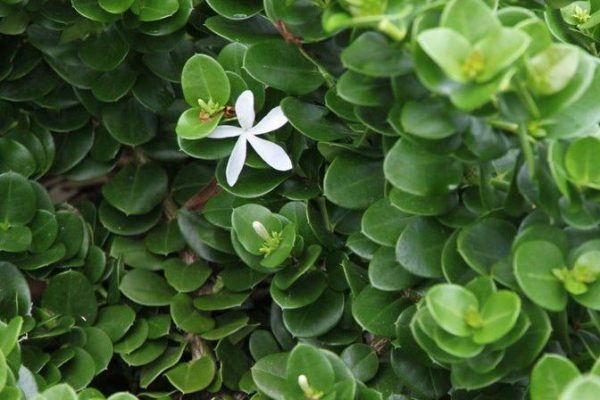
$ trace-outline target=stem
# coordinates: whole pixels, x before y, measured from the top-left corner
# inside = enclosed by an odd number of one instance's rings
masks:
[[[519,125],[516,123],[510,122],[505,120],[499,119],[492,117],[487,120],[488,124],[489,124],[493,127],[506,131],[514,133],[518,133]]]
[[[521,98],[525,103],[530,114],[536,119],[540,117],[540,112],[531,94],[521,80],[517,79],[516,81],[518,92]]]
[[[317,203],[321,212],[325,226],[328,231],[333,232],[333,228],[331,224],[326,206],[326,204],[325,199],[322,197],[317,199]]]
[[[525,124],[521,123],[519,126],[518,135],[520,143],[526,162],[527,162],[530,178],[533,178],[535,175],[535,160],[532,148],[529,142],[527,128]]]
[[[305,51],[302,47],[298,46],[298,48],[303,55],[316,66],[319,72],[322,76],[328,88],[331,88],[335,86],[335,80],[333,76],[319,63]]]
[[[166,218],[170,221],[177,218],[178,207],[175,203],[170,195],[163,200],[163,207]]]

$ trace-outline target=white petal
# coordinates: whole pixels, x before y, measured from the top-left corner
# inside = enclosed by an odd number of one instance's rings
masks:
[[[240,136],[235,145],[230,156],[226,169],[226,176],[227,182],[231,187],[236,183],[244,165],[246,157],[247,144],[245,135]]]
[[[273,108],[260,122],[249,131],[253,134],[258,135],[277,130],[278,129],[285,125],[288,121],[287,117],[284,114],[280,106]]]
[[[247,138],[252,147],[263,160],[274,169],[281,171],[286,171],[292,169],[292,163],[289,157],[280,146],[267,140],[256,137],[252,135],[248,135]]]
[[[222,125],[216,127],[208,136],[208,138],[218,139],[225,138],[236,137],[241,135],[244,131],[240,128],[235,126],[227,125]]]
[[[235,108],[237,118],[240,125],[244,130],[250,130],[254,123],[255,118],[254,105],[254,97],[252,91],[246,90],[240,95],[236,101]]]

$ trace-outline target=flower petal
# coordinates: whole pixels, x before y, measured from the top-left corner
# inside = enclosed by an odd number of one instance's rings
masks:
[[[254,96],[251,90],[246,90],[240,95],[236,101],[235,108],[237,118],[240,125],[244,130],[250,130],[254,123],[255,118],[254,103]]]
[[[241,135],[238,139],[235,145],[229,158],[228,163],[226,169],[226,175],[227,183],[232,187],[237,181],[244,165],[246,157],[247,143],[245,135]]]
[[[220,125],[215,128],[208,136],[208,138],[217,139],[234,137],[239,136],[243,133],[243,129],[235,126],[227,125]]]
[[[260,122],[249,131],[254,135],[258,135],[277,130],[278,129],[285,125],[288,121],[287,117],[284,114],[280,106],[273,108]]]
[[[267,140],[256,137],[248,134],[247,139],[250,143],[252,147],[263,160],[274,169],[281,171],[286,171],[292,169],[292,163],[289,157],[285,152],[283,148],[278,145]]]

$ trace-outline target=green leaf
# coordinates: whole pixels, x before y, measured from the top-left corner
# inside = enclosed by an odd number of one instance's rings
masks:
[[[214,10],[219,14],[229,19],[236,20],[244,20],[256,14],[262,10],[262,2],[254,0],[242,2],[238,2],[237,0],[207,0],[207,2],[213,10]]]
[[[84,331],[86,336],[86,342],[83,348],[93,358],[95,365],[95,374],[98,374],[107,369],[113,355],[113,347],[111,339],[104,331],[95,327],[86,327]]]
[[[366,286],[352,302],[352,313],[357,323],[364,329],[376,335],[388,337],[393,337],[395,333],[394,323],[402,311],[408,304],[408,300],[400,297],[394,293],[381,291],[370,286]]]
[[[179,292],[191,292],[201,287],[209,278],[212,272],[211,270],[203,261],[199,260],[193,263],[189,264],[180,259],[173,258],[164,262],[163,265],[165,277],[168,283]]]
[[[432,153],[420,146],[411,143],[405,139],[401,139],[392,147],[386,156],[384,164],[385,177],[397,188],[409,193],[420,196],[442,195],[454,191],[462,180],[463,168],[461,164],[448,157]]]
[[[501,290],[492,294],[486,301],[481,308],[481,315],[483,322],[482,327],[476,330],[473,336],[474,343],[485,344],[492,343],[500,339],[507,334],[515,325],[519,316],[521,301],[518,295],[512,292],[505,290]]]
[[[36,212],[35,199],[35,194],[28,180],[13,171],[0,174],[0,223],[5,227],[13,225],[24,225],[32,220]]]
[[[480,274],[489,274],[493,265],[510,254],[511,246],[516,235],[516,231],[512,224],[503,220],[492,218],[487,218],[478,221],[462,229],[459,234],[457,240],[458,251],[469,266]]]
[[[284,310],[283,315],[284,324],[291,334],[300,337],[315,337],[326,333],[334,327],[341,319],[344,308],[344,294],[327,289],[323,293],[315,302],[307,306],[298,309]]]
[[[363,382],[366,382],[372,379],[377,373],[379,366],[379,360],[377,355],[373,349],[365,344],[356,343],[344,349],[340,356],[345,363],[351,370],[355,378]]]
[[[128,215],[136,215],[145,214],[149,212],[162,201],[166,193],[168,180],[165,171],[155,164],[144,164],[140,166],[129,165],[120,170],[110,181],[103,186],[102,192],[108,202],[113,206]]]
[[[530,392],[531,400],[536,400],[559,399],[561,394],[571,381],[580,376],[580,372],[574,364],[566,358],[553,354],[545,354],[536,364],[532,371],[530,385]]]
[[[195,140],[207,137],[217,126],[221,120],[222,113],[219,113],[206,120],[202,120],[200,117],[201,110],[196,107],[187,110],[180,116],[176,126],[176,132],[178,136],[184,139]]]
[[[133,98],[129,98],[116,103],[112,103],[104,107],[102,113],[102,122],[112,137],[120,143],[132,146],[137,146],[145,143],[149,141],[156,135],[158,122],[156,116]]]
[[[287,365],[287,379],[289,387],[293,396],[302,396],[304,393],[299,384],[299,377],[302,375],[306,377],[309,386],[318,393],[326,393],[330,392],[333,386],[335,377],[333,367],[325,355],[318,349],[312,346],[305,344],[299,344],[294,348],[290,354]]]
[[[67,384],[62,383],[47,389],[41,394],[43,398],[39,400],[77,400],[77,395],[75,391]]]
[[[324,275],[316,271],[312,271],[305,274],[286,290],[282,290],[274,284],[270,285],[270,294],[274,302],[283,309],[297,309],[308,305],[316,301],[326,289],[327,285],[326,279]]]
[[[157,226],[149,232],[144,241],[147,248],[153,253],[161,255],[166,255],[183,250],[185,246],[185,242],[181,234],[176,220],[172,220]]]
[[[96,35],[92,35],[83,42],[79,48],[78,54],[82,61],[93,69],[101,71],[109,71],[113,70],[121,64],[129,52],[129,46],[118,30],[114,29],[109,29]]]
[[[131,11],[138,16],[139,20],[144,22],[162,20],[176,13],[179,8],[179,2],[176,0],[136,0],[131,7]]]
[[[600,168],[595,161],[600,154],[600,139],[592,136],[578,139],[570,143],[565,155],[565,167],[570,179],[575,183],[579,185],[590,187],[597,189],[600,188]]]
[[[391,77],[407,73],[410,67],[410,63],[407,57],[400,48],[391,44],[385,36],[375,32],[366,32],[354,40],[348,47],[344,49],[341,55],[341,59],[346,67],[356,72],[375,77]]]
[[[201,337],[207,340],[219,340],[235,333],[246,327],[250,318],[243,313],[236,310],[221,315],[216,318],[217,327],[202,334]]]
[[[159,339],[160,340],[152,340],[148,341],[140,348],[128,354],[120,354],[123,361],[129,365],[134,367],[139,366],[146,365],[150,363],[158,358],[165,352],[167,345],[167,341]]]
[[[289,353],[275,353],[260,359],[251,369],[252,378],[260,390],[272,398],[284,398],[287,387],[287,379],[286,368],[288,361]]]
[[[567,301],[567,293],[561,281],[556,278],[552,271],[558,269],[565,267],[565,263],[564,256],[558,247],[549,242],[541,241],[531,241],[523,244],[516,250],[513,260],[514,271],[518,284],[529,299],[540,306],[552,311],[561,311],[565,308]]]
[[[392,206],[389,200],[384,198],[379,200],[371,205],[364,213],[361,220],[361,232],[371,240],[384,246],[395,246],[398,238],[406,226],[412,220],[412,215],[403,212]]]
[[[327,170],[324,179],[324,194],[331,202],[345,208],[352,209],[365,209],[379,198],[383,196],[384,180],[381,162],[368,159],[354,155],[342,154],[333,161]]]
[[[319,88],[323,82],[323,78],[317,67],[302,54],[294,44],[279,40],[260,42],[249,47],[244,58],[244,67],[251,76],[261,82],[292,95],[302,95],[310,93]]]
[[[271,332],[266,330],[255,330],[251,335],[249,341],[249,350],[254,360],[259,360],[272,354],[279,353],[279,346],[275,338]]]
[[[171,316],[176,325],[185,332],[196,333],[203,333],[209,331],[215,327],[215,322],[208,313],[198,311],[194,306],[194,302],[190,296],[182,293],[173,296],[170,305],[170,310]]]
[[[86,325],[92,324],[96,318],[98,306],[93,286],[82,273],[75,271],[67,271],[53,276],[43,294],[42,299],[42,306],[47,308],[57,313],[75,318],[77,321]]]
[[[126,305],[111,305],[106,307],[101,308],[98,314],[98,317],[94,326],[104,331],[108,336],[112,342],[116,342],[123,338],[132,326],[136,317],[134,310],[130,307]]]
[[[4,388],[6,384],[8,373],[8,366],[6,362],[6,358],[4,354],[5,353],[0,352],[0,390],[1,392]]]
[[[501,28],[491,33],[475,44],[474,51],[481,54],[484,66],[482,70],[476,77],[476,82],[485,82],[497,76],[504,69],[514,64],[519,57],[524,54],[530,42],[529,36],[525,33],[516,29],[506,28]]]
[[[140,318],[135,321],[135,322],[123,337],[114,345],[114,349],[115,353],[126,354],[131,353],[141,347],[145,342],[148,339],[149,325],[146,319]]]
[[[479,356],[483,350],[483,346],[474,342],[471,337],[463,337],[454,335],[439,327],[437,327],[433,332],[433,338],[437,346],[442,350],[453,356],[464,359],[468,359]]]
[[[332,117],[327,108],[299,100],[294,97],[287,97],[281,101],[282,110],[288,119],[291,125],[301,133],[309,138],[323,142],[328,142],[343,138],[354,134],[355,133],[338,120]]]
[[[175,365],[180,359],[186,346],[182,345],[177,347],[170,347],[158,358],[149,364],[142,367],[140,377],[140,386],[144,388],[148,387],[149,385],[165,371]]]
[[[119,287],[124,295],[136,303],[148,306],[161,306],[168,305],[175,294],[176,293],[160,275],[150,271],[139,269],[134,269],[125,274],[121,282]]]
[[[94,21],[99,22],[110,22],[119,17],[112,15],[102,8],[101,8],[97,0],[72,0],[71,2],[74,8],[78,13],[87,18]]]
[[[451,0],[444,9],[441,20],[441,26],[451,29],[466,37],[470,43],[474,43],[500,27],[500,23],[484,0]]]
[[[401,234],[396,244],[395,248],[397,261],[408,271],[417,276],[429,278],[442,277],[441,261],[442,253],[444,244],[450,235],[449,230],[434,219],[420,217],[414,219],[409,223]]]
[[[336,87],[338,94],[343,100],[356,105],[370,107],[387,106],[391,100],[389,79],[375,78],[353,72],[354,71],[346,71],[339,79]]]
[[[29,224],[29,228],[31,229],[32,239],[30,250],[37,253],[47,250],[54,242],[58,234],[59,229],[57,220],[54,214],[46,210],[38,209],[33,219]]]
[[[20,226],[14,226],[4,230],[0,230],[0,250],[12,253],[17,253],[26,251],[32,243],[32,235],[31,231],[28,227]]]
[[[174,386],[181,392],[185,394],[190,393],[197,392],[207,387],[211,382],[215,376],[216,368],[215,363],[210,356],[205,356],[189,362],[181,364],[170,370],[165,374],[170,383]]]
[[[405,352],[400,349],[394,349],[391,358],[391,364],[398,379],[414,393],[425,398],[439,399],[447,394],[451,386],[448,374],[445,370],[436,368],[430,368],[419,363]]]
[[[207,28],[218,35],[227,39],[233,42],[249,45],[261,42],[265,40],[278,38],[277,31],[271,22],[265,17],[258,15],[246,20],[241,24],[237,21],[228,19],[220,16],[214,16],[207,19],[205,24]]]
[[[409,288],[422,279],[411,274],[396,261],[396,256],[394,248],[388,247],[381,247],[374,253],[368,268],[369,281],[374,288],[385,291],[400,291]]]
[[[251,293],[252,292],[245,292],[237,293],[229,292],[225,290],[222,290],[217,293],[202,296],[194,298],[194,306],[198,309],[204,311],[213,311],[239,307],[245,302]]]
[[[564,89],[571,81],[576,74],[580,59],[580,53],[576,47],[563,44],[551,44],[526,62],[528,77],[530,83],[538,94],[546,96],[556,93]]]
[[[469,336],[473,334],[473,328],[467,323],[466,316],[467,312],[472,310],[479,311],[479,306],[477,298],[469,291],[458,285],[452,284],[438,284],[427,291],[426,299],[427,307],[437,324],[451,334],[463,337]]]
[[[2,353],[6,356],[8,356],[17,344],[23,325],[23,317],[18,316],[11,319],[7,324],[3,323],[0,323],[0,353]]]
[[[230,84],[224,70],[216,60],[209,56],[202,54],[197,54],[188,60],[184,65],[181,77],[181,83],[183,90],[185,99],[190,106],[196,108],[198,107],[198,100],[202,100],[208,104],[210,100],[222,106],[226,105],[230,95]]]
[[[560,395],[559,400],[593,400],[597,395],[600,388],[600,378],[593,375],[588,375],[586,376],[582,376],[575,379],[570,383]]]
[[[115,14],[119,14],[123,13],[128,10],[135,1],[136,0],[99,0],[98,5],[108,12]]]
[[[36,170],[36,161],[33,155],[26,146],[10,138],[2,137],[4,138],[0,138],[0,172],[13,171],[20,174],[25,177],[30,177]]]
[[[81,390],[91,383],[95,374],[95,361],[89,353],[81,348],[77,347],[73,347],[74,355],[65,365],[61,366],[61,373],[65,382],[67,383],[76,390]]]
[[[452,115],[444,103],[431,101],[423,102],[416,102],[412,101],[405,104],[402,110],[402,126],[406,132],[421,138],[434,140],[446,138],[454,134],[457,130]]]
[[[464,67],[467,60],[472,51],[471,46],[467,38],[449,28],[440,27],[438,28],[430,29],[423,32],[417,38],[418,43],[428,56],[432,58],[436,63],[452,80],[463,83],[468,81],[469,77]]]

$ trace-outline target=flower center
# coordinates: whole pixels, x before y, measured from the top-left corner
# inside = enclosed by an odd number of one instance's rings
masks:
[[[275,251],[279,246],[282,240],[282,232],[276,232],[274,231],[269,234],[266,228],[262,223],[258,221],[254,221],[252,225],[254,230],[264,241],[258,251],[266,257]]]
[[[580,6],[575,6],[574,12],[571,16],[579,22],[579,24],[583,24],[587,22],[591,17],[590,13],[588,9],[581,8]]]
[[[477,309],[473,308],[469,308],[465,313],[464,315],[464,319],[467,324],[468,325],[473,328],[479,328],[483,326],[483,319],[480,313]]]
[[[462,66],[463,73],[471,80],[476,78],[483,70],[485,66],[485,61],[482,54],[478,51],[474,49],[465,60]]]

